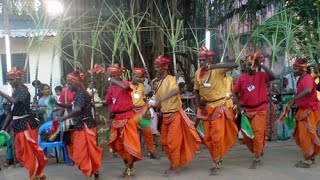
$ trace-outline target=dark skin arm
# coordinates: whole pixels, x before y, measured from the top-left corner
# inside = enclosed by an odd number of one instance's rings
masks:
[[[277,79],[279,77],[276,75],[275,74],[273,71],[263,64],[259,66],[263,69],[265,69],[263,70],[267,73],[271,80]]]
[[[5,121],[1,129],[2,130],[6,130],[9,125],[11,121],[13,116],[11,115],[13,114],[9,113],[6,115],[6,117]]]
[[[9,102],[13,104],[17,104],[18,102],[19,101],[15,98],[8,95],[1,91],[0,92],[0,96],[1,96],[9,101]]]
[[[209,64],[207,67],[208,70],[211,69],[228,68],[229,69],[237,68],[239,66],[238,63],[234,62],[230,63],[223,63],[213,64]]]
[[[80,112],[81,114],[81,110],[82,108],[78,106],[75,106],[73,111],[68,114],[68,115],[64,117],[60,117],[59,120],[60,122],[61,120],[61,122],[73,117],[77,116]]]
[[[239,99],[239,93],[233,93],[233,98],[236,104],[239,111],[239,112],[243,112],[243,108],[241,106]]]
[[[302,91],[302,92],[295,96],[294,97],[288,104],[289,107],[293,105],[296,100],[300,99],[309,95],[312,91],[312,89],[311,88],[307,88]]]
[[[73,106],[70,104],[62,104],[56,103],[58,104],[54,104],[62,108],[71,108]]]
[[[59,108],[58,115],[59,116],[63,116],[63,114],[65,109],[61,108],[60,110]]]
[[[247,117],[252,118],[252,116],[246,113],[240,103],[239,98],[239,93],[233,93],[233,98],[236,103],[238,110],[241,114],[244,113]]]
[[[110,82],[113,84],[118,86],[124,89],[129,89],[130,87],[122,83],[122,82],[117,80],[113,78],[111,78]]]
[[[1,91],[0,92],[0,96],[1,96],[9,102],[13,104],[17,104],[19,102],[18,99],[15,98],[8,95]],[[2,128],[1,129],[1,130],[5,130],[7,128],[11,121],[13,116],[12,115],[11,113],[8,113],[6,117],[5,121]]]

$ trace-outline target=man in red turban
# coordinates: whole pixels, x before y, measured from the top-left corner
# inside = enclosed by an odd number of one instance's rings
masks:
[[[65,86],[61,92],[59,97],[59,101],[61,104],[56,103],[57,106],[61,106],[62,107],[58,113],[59,116],[62,116],[63,114],[67,114],[71,112],[72,110],[72,104],[76,93],[77,92],[69,90],[67,85],[65,85]],[[68,153],[68,155],[73,165],[74,161],[73,154],[74,154],[73,149],[74,151],[73,144],[74,138],[74,133],[73,129],[69,129],[68,131],[64,132],[64,135],[70,138],[65,138],[67,139],[71,139],[68,141],[66,141],[66,145]],[[82,86],[83,85],[83,81],[85,78],[84,74],[79,72],[78,70],[75,70],[66,75],[68,76],[66,77],[67,81],[72,81]]]
[[[222,158],[234,143],[237,135],[238,130],[236,125],[233,120],[233,112],[228,108],[232,108],[233,103],[227,103],[230,97],[231,85],[231,81],[227,82],[226,76],[226,72],[230,71],[238,66],[238,64],[234,62],[230,63],[212,64],[212,59],[214,52],[209,51],[204,45],[199,51],[198,57],[200,64],[200,69],[197,70],[195,74],[195,81],[194,85],[196,106],[198,107],[197,112],[197,124],[200,123],[203,125],[204,132],[199,132],[203,139],[203,141],[210,153],[212,158],[213,164],[210,170],[210,175],[217,175],[221,165],[221,160]]]
[[[168,70],[170,62],[170,60],[166,57],[162,55],[161,55],[157,57],[154,62],[154,65],[159,68]]]
[[[163,56],[159,56],[154,62],[156,69],[157,78],[160,80],[155,90],[155,103],[149,103],[156,107],[160,108],[161,112],[163,116],[163,122],[161,128],[161,135],[160,137],[163,148],[170,162],[170,168],[164,172],[164,176],[173,176],[179,174],[179,168],[188,164],[201,144],[201,140],[192,122],[188,117],[182,108],[182,104],[179,93],[179,88],[177,84],[176,79],[172,76],[168,74],[169,59]]]
[[[258,168],[261,162],[261,157],[263,153],[265,142],[267,123],[268,98],[267,85],[272,80],[276,79],[276,75],[266,66],[263,63],[263,59],[261,53],[254,53],[246,56],[245,65],[246,71],[238,77],[236,83],[234,87],[234,99],[237,104],[239,111],[243,114],[247,116],[253,132],[253,137],[249,137],[244,131],[243,133],[244,141],[250,151],[254,155],[254,159],[250,167],[252,169]],[[260,67],[266,72],[256,72],[256,67]]]
[[[75,163],[82,172],[84,176],[88,179],[94,179],[94,177],[99,171],[101,167],[102,163],[102,149],[96,145],[96,139],[97,134],[96,129],[96,123],[94,119],[93,119],[91,99],[86,91],[82,87],[82,82],[84,77],[77,71],[68,74],[68,89],[75,93],[74,100],[74,107],[72,111],[66,116],[60,117],[60,121],[65,121],[66,119],[73,118],[74,124],[74,128],[73,153],[73,159]]]
[[[320,140],[317,134],[317,128],[320,122],[320,105],[318,100],[317,95],[316,85],[312,76],[307,73],[307,69],[308,65],[307,59],[300,58],[295,61],[293,65],[293,70],[294,76],[299,76],[299,79],[297,83],[297,90],[296,94],[292,100],[288,104],[289,107],[296,103],[298,110],[295,116],[296,124],[293,136],[296,143],[300,148],[302,152],[304,159],[295,164],[296,167],[301,168],[310,168],[311,164],[315,164],[315,158],[320,152]]]
[[[137,130],[138,122],[135,118],[135,112],[132,107],[134,107],[131,94],[134,90],[130,87],[130,83],[121,79],[120,77],[121,73],[121,68],[117,65],[111,65],[108,67],[109,79],[110,85],[107,91],[106,102],[108,105],[111,113],[110,120],[111,125],[110,130],[110,137],[108,141],[108,145],[113,149],[113,151],[118,153],[124,161],[126,168],[121,177],[133,176],[133,168],[134,162],[141,160],[141,149],[139,136]]]
[[[146,99],[144,91],[144,84],[143,84],[146,72],[143,68],[133,68],[132,73],[130,85],[133,90],[131,93],[134,106],[134,110],[138,113],[143,113],[142,109],[144,109],[146,105],[145,99]],[[151,158],[157,159],[155,152],[153,135],[150,127],[144,127],[146,128],[139,127],[139,129],[146,145],[149,155],[150,159]],[[146,116],[147,112],[146,114],[141,114],[145,116]]]
[[[0,95],[2,96],[10,102],[12,107],[10,108],[5,122],[1,130],[5,130],[8,125],[9,125],[11,120],[13,120],[11,127],[14,133],[14,145],[17,159],[29,172],[29,180],[38,179],[44,180],[47,177],[42,173],[48,161],[44,154],[43,150],[41,148],[38,144],[38,123],[35,118],[31,115],[32,113],[30,107],[30,94],[27,87],[23,85],[21,79],[24,72],[17,67],[13,67],[7,74],[7,80],[14,90],[14,91],[11,97],[0,90]]]

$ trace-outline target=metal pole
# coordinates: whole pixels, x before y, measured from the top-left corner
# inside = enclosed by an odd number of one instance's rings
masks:
[[[8,8],[9,0],[5,0],[2,5],[3,17],[4,21],[3,22],[4,26],[5,44],[6,51],[6,55],[7,71],[10,71],[12,66],[11,58],[10,41],[10,36],[9,21],[9,17]],[[11,86],[8,85],[8,93],[10,94],[12,93],[12,89]]]

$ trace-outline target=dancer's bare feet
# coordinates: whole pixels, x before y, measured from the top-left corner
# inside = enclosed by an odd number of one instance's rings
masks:
[[[131,169],[127,167],[123,173],[119,176],[119,178],[123,178],[127,177],[134,176],[134,172],[133,169]]]
[[[169,169],[164,172],[164,177],[171,177],[180,175],[179,171],[176,169],[174,169],[170,167]]]

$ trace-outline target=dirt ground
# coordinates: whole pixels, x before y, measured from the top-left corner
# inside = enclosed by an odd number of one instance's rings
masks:
[[[200,150],[200,153],[195,155],[192,162],[186,167],[182,168],[181,175],[170,179],[211,179],[218,178],[224,180],[229,180],[233,179],[242,180],[248,180],[252,179],[259,180],[268,180],[272,179],[277,180],[286,180],[291,179],[302,180],[319,180],[320,176],[320,161],[310,169],[298,169],[293,166],[297,161],[301,159],[301,154],[298,148],[292,140],[282,142],[268,142],[266,146],[265,153],[262,161],[262,165],[258,169],[254,170],[248,169],[249,166],[252,160],[252,156],[244,145],[237,142],[223,159],[223,164],[220,174],[216,177],[212,177],[208,176],[211,163],[211,159],[208,151],[203,146]],[[162,176],[164,171],[168,168],[168,161],[160,147],[158,147],[159,155],[161,156],[160,160],[154,160],[146,157],[135,165],[135,176],[131,179],[144,180],[169,179]],[[76,166],[68,166],[63,163],[56,164],[55,159],[51,159],[45,170],[45,173],[49,180],[62,180],[66,179],[74,180],[83,179],[83,176]],[[122,161],[119,157],[114,157],[109,153],[107,148],[104,148],[103,165],[100,172],[101,176],[100,179],[117,179],[118,175],[121,174],[124,169]],[[27,171],[23,168],[16,168],[12,167],[4,168],[0,171],[0,180],[27,180]],[[5,156],[5,148],[0,153],[0,164],[4,162]]]

